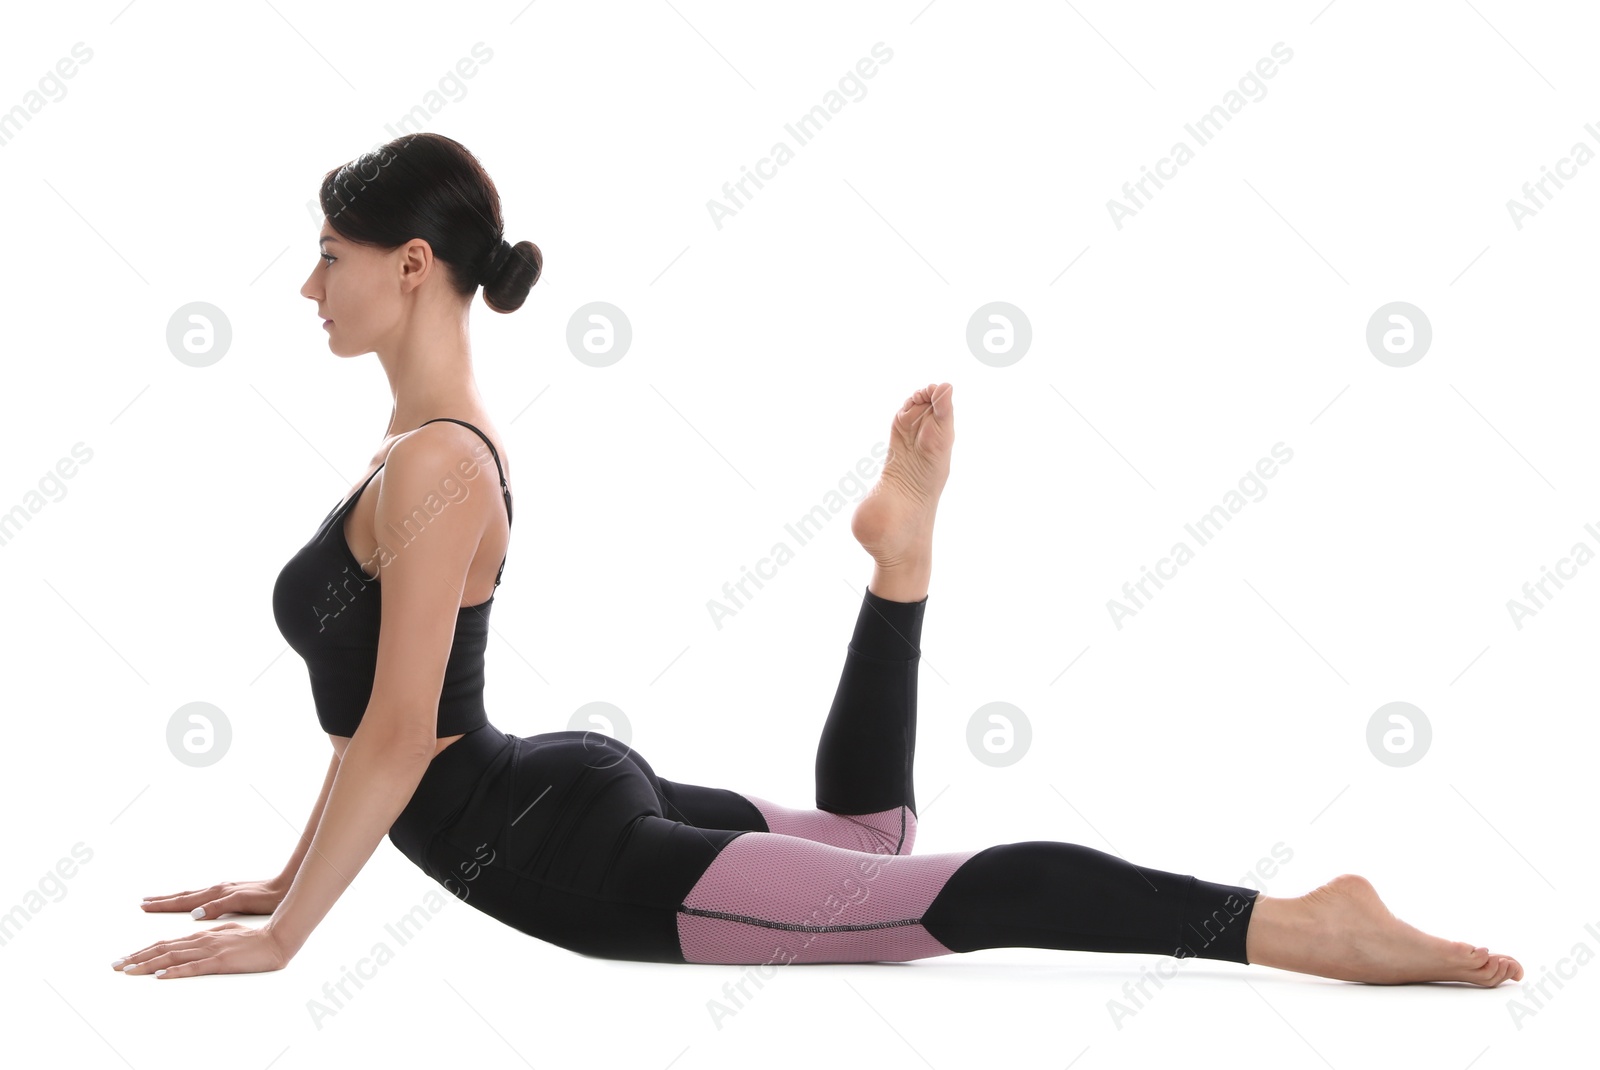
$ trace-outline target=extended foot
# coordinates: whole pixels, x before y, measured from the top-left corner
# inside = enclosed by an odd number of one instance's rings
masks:
[[[1393,916],[1368,880],[1345,873],[1304,896],[1293,898],[1258,897],[1247,932],[1246,956],[1251,963],[1369,984],[1395,984],[1430,981],[1453,981],[1493,988],[1507,980],[1522,980],[1524,970],[1514,958],[1465,943],[1428,935]]]
[[[915,392],[892,419],[888,455],[878,482],[854,510],[851,533],[873,557],[880,570],[910,575],[930,567],[932,534],[937,502],[948,477],[954,430],[951,383],[932,384]],[[903,599],[878,591],[879,595],[897,600],[917,600],[924,595]]]

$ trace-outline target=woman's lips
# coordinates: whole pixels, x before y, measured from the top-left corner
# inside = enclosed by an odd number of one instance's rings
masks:
[[[333,322],[328,319],[323,319],[322,326],[326,328]]]

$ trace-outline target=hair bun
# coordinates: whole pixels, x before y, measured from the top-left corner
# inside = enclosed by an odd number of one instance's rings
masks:
[[[497,277],[512,251],[512,246],[510,242],[502,239],[496,248],[491,251],[489,262],[482,276],[482,281],[485,285]]]

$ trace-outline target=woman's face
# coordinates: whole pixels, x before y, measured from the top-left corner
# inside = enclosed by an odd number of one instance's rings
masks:
[[[353,243],[338,235],[325,218],[321,229],[318,261],[300,290],[301,295],[315,302],[333,353],[340,356],[356,356],[375,351],[397,324],[401,314],[402,274],[397,254],[405,249],[387,252]]]

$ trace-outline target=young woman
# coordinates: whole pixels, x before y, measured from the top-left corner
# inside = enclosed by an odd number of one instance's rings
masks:
[[[877,484],[853,514],[852,532],[874,560],[816,755],[816,808],[795,810],[749,794],[663,779],[637,751],[599,732],[556,731],[521,738],[489,724],[482,699],[487,624],[509,541],[512,505],[506,462],[471,371],[468,316],[479,283],[496,312],[518,309],[543,268],[537,245],[504,241],[498,192],[475,158],[453,139],[425,133],[397,139],[325,175],[320,260],[300,292],[315,303],[335,355],[378,354],[394,396],[391,419],[370,471],[280,572],[272,601],[279,629],[308,665],[318,719],[334,745],[326,781],[296,852],[276,880],[227,884],[147,899],[144,910],[272,915],[258,928],[231,922],[139,949],[112,964],[125,972],[170,977],[283,969],[386,835],[403,854],[454,895],[514,928],[584,955],[645,961],[745,964],[908,960],[1006,946],[1160,954],[1250,963],[1365,983],[1451,981],[1491,987],[1524,974],[1514,958],[1424,934],[1390,914],[1365,878],[1345,873],[1302,897],[1284,898],[1139,865],[1072,842],[1024,841],[940,854],[912,855],[917,825],[912,775],[920,636],[930,576],[933,523],[955,442],[951,385],[918,388],[891,419],[889,452]]]

